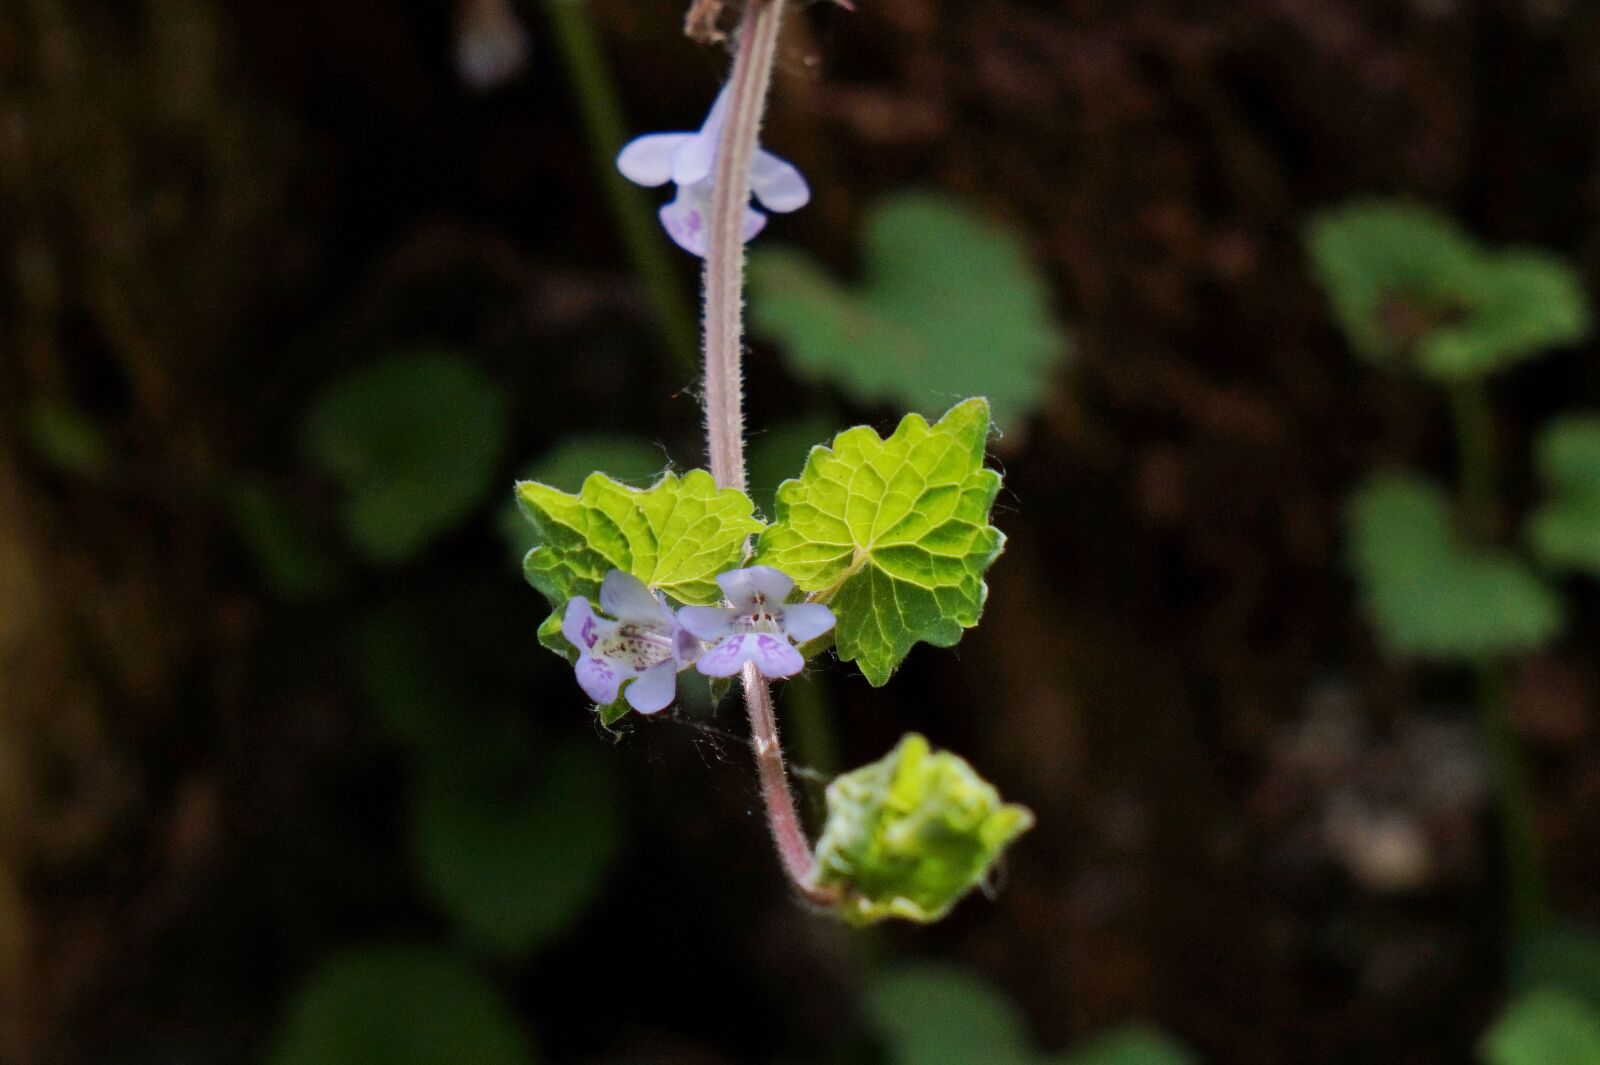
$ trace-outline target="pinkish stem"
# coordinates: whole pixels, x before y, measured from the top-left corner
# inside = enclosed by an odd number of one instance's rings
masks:
[[[784,0],[748,0],[738,33],[738,47],[728,90],[728,111],[717,149],[704,276],[705,408],[710,469],[717,484],[746,490],[742,400],[743,296],[745,269],[744,218],[750,197],[750,171],[772,75]],[[836,901],[835,892],[814,886],[815,861],[789,787],[768,681],[752,666],[746,666],[741,681],[749,719],[751,738],[768,823],[786,874],[795,888],[809,900],[826,906]]]

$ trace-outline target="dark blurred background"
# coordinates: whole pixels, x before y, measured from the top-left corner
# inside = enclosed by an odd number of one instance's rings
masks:
[[[815,200],[762,235],[854,277],[872,205],[909,187],[949,196],[1021,241],[1068,341],[994,451],[1007,479],[996,521],[1008,535],[983,622],[951,653],[920,647],[884,690],[830,658],[781,698],[809,814],[829,774],[877,758],[910,728],[958,751],[1039,818],[994,885],[937,927],[853,931],[802,909],[786,891],[763,826],[738,708],[694,702],[612,737],[597,729],[567,668],[533,639],[547,606],[519,577],[505,513],[517,475],[703,464],[697,382],[682,345],[698,264],[664,245],[654,286],[641,282],[606,172],[609,133],[584,111],[584,80],[615,78],[626,134],[696,127],[728,64],[727,46],[689,41],[676,0],[418,0],[10,0],[0,14],[0,1057],[15,1063],[313,1062],[293,1032],[341,1026],[341,985],[392,978],[425,1004],[458,993],[534,1049],[467,1062],[862,1063],[897,1060],[874,981],[915,960],[974,975],[1020,1008],[1039,1061],[1127,1022],[1160,1026],[1200,1061],[1245,1065],[1464,1062],[1507,994],[1505,901],[1465,677],[1391,662],[1376,647],[1343,563],[1340,512],[1351,485],[1385,461],[1449,471],[1452,443],[1440,393],[1352,358],[1307,267],[1300,234],[1312,211],[1360,195],[1402,194],[1436,205],[1491,242],[1541,245],[1599,271],[1600,8],[1571,0],[1278,0],[1205,6],[1166,0],[868,0],[792,13],[765,141],[807,172]],[[1531,751],[1553,900],[1571,918],[1600,918],[1600,771],[1593,583],[1572,581],[1567,636],[1511,668],[1513,719]],[[1528,433],[1551,412],[1600,401],[1592,345],[1518,367],[1494,384],[1509,506],[1528,499]],[[784,455],[858,420],[888,431],[899,413],[798,371],[779,345],[758,338],[748,362],[751,427],[817,426]],[[362,536],[345,509],[369,477],[401,484],[373,521],[418,521],[397,543]]]

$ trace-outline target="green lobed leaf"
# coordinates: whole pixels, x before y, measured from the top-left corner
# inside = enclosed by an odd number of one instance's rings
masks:
[[[1600,1062],[1600,1013],[1577,999],[1559,991],[1541,990],[1526,994],[1514,1001],[1484,1037],[1479,1046],[1479,1056],[1484,1065],[1575,1065],[1579,1063]]]
[[[499,389],[466,359],[448,352],[424,352],[387,359],[337,379],[315,400],[305,424],[303,446],[314,466],[343,489],[341,517],[349,541],[373,563],[405,562],[470,514],[491,489],[506,434],[506,402]]]
[[[1481,376],[1583,337],[1590,327],[1590,309],[1578,274],[1564,261],[1538,250],[1487,251],[1447,217],[1425,207],[1398,201],[1360,201],[1318,214],[1308,229],[1309,255],[1342,329],[1358,354],[1380,364],[1395,365],[1410,357],[1421,372],[1448,383]]]
[[[816,851],[818,885],[841,889],[840,913],[854,924],[869,924],[893,917],[926,924],[938,920],[986,877],[1006,847],[1033,825],[1033,814],[1024,807],[1003,802],[994,787],[982,779],[965,760],[950,752],[933,752],[924,736],[909,733],[884,759],[836,778],[826,790],[827,817]]]
[[[1547,494],[1530,519],[1527,531],[1530,546],[1541,561],[1553,567],[1578,570],[1600,577],[1600,415],[1570,415],[1552,421],[1542,431],[1536,446],[1536,463]]]
[[[990,424],[988,404],[980,398],[957,404],[931,427],[920,415],[908,415],[887,441],[865,426],[839,433],[831,447],[814,447],[799,478],[785,482],[777,492],[776,517],[758,541],[755,562],[778,567],[816,598],[829,603],[838,619],[834,637],[841,658],[856,662],[871,684],[881,687],[918,641],[948,648],[979,620],[988,589],[982,576],[1001,552],[1005,538],[988,520],[1002,478],[982,464]]]
[[[865,1009],[870,1022],[886,1042],[893,1065],[968,1065],[979,1061],[996,1065],[1028,1065],[1035,1056],[1020,1009],[988,982],[968,970],[948,965],[926,963],[898,966],[876,978],[865,997]]]
[[[461,958],[443,951],[398,947],[351,950],[328,958],[293,994],[268,1058],[269,1065],[532,1065],[534,1059],[527,1040],[499,993]]]
[[[667,472],[650,489],[632,489],[598,473],[589,476],[576,496],[530,480],[517,485],[517,498],[525,516],[533,523],[540,544],[524,560],[524,575],[551,602],[552,612],[538,631],[542,643],[561,654],[572,653],[558,630],[566,601],[577,594],[594,598],[607,571],[620,568],[684,604],[713,605],[722,599],[715,575],[741,565],[746,539],[764,527],[754,516],[750,498],[736,489],[718,489],[708,472],[693,469],[681,477]]]
[[[1019,241],[950,197],[914,192],[879,204],[866,223],[864,280],[857,286],[842,285],[811,257],[792,249],[766,248],[752,252],[750,266],[752,327],[783,342],[798,373],[838,384],[859,400],[892,402],[932,416],[957,396],[988,395],[998,423],[1008,427],[1041,404],[1049,392],[1051,375],[1070,348],[1051,312],[1047,285]]]
[[[414,795],[413,846],[423,887],[474,945],[507,957],[524,956],[539,948],[577,919],[599,894],[619,854],[621,814],[611,762],[593,752],[593,744],[569,744],[540,758],[509,781],[470,762],[424,766]]]
[[[1516,556],[1508,552],[1466,545],[1453,529],[1448,498],[1436,485],[1408,473],[1373,476],[1351,499],[1347,514],[1352,562],[1367,605],[1382,642],[1394,653],[1446,660],[1468,661],[1489,653],[1511,652],[1538,647],[1553,637],[1563,624],[1559,599]]]
[[[580,490],[584,480],[593,472],[601,472],[621,483],[642,488],[658,480],[668,462],[661,450],[645,438],[603,433],[571,435],[559,441],[528,467],[522,479],[536,481],[565,492],[574,493]],[[523,515],[516,501],[512,498],[499,514],[498,525],[519,566],[538,542],[535,528]]]

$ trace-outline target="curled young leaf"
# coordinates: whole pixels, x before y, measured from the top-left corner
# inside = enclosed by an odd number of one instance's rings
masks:
[[[966,761],[949,751],[933,752],[924,736],[910,733],[883,759],[834,779],[826,791],[828,816],[816,850],[816,885],[841,892],[840,913],[851,923],[869,924],[893,917],[926,924],[938,920],[985,878],[1006,847],[1034,824],[1033,814],[1023,806],[1004,803],[995,788],[980,777]]]

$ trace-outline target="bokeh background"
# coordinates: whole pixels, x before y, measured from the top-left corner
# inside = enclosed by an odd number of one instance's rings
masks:
[[[688,693],[676,710],[611,735],[597,727],[566,666],[533,639],[547,606],[520,578],[512,481],[531,472],[570,489],[592,468],[634,480],[703,463],[694,353],[696,264],[653,229],[655,197],[609,173],[618,137],[697,126],[728,64],[727,45],[689,41],[678,0],[106,0],[10,0],[0,23],[0,1060],[34,1063],[905,1065],[1036,1062],[1443,1065],[1471,1060],[1522,980],[1470,671],[1386,654],[1350,573],[1342,515],[1353,487],[1389,463],[1453,476],[1449,405],[1435,385],[1355,358],[1319,287],[1302,238],[1314,213],[1361,196],[1400,196],[1431,205],[1486,241],[1556,251],[1588,280],[1600,273],[1600,9],[1574,0],[1281,0],[1203,6],[1165,0],[863,0],[791,13],[765,141],[808,174],[813,205],[768,225],[748,386],[757,504],[831,431],[990,392],[1008,397],[992,460],[1007,476],[996,520],[1008,536],[983,621],[952,653],[921,647],[883,690],[830,657],[780,695],[803,807],[815,816],[829,775],[879,757],[912,728],[959,752],[1039,819],[991,886],[937,927],[853,931],[794,903],[766,839],[738,708]],[[1544,969],[1600,973],[1581,923],[1600,916],[1599,600],[1590,579],[1566,577],[1566,631],[1504,664],[1510,721],[1527,750],[1552,907],[1564,917]],[[794,271],[866,288],[884,213],[901,211],[889,253],[954,269],[994,254],[1016,272],[968,271],[977,309],[876,383],[856,381],[805,328],[829,306],[794,304]],[[1491,384],[1507,541],[1537,496],[1530,441],[1553,414],[1600,403],[1594,344],[1584,341],[1514,367]]]

